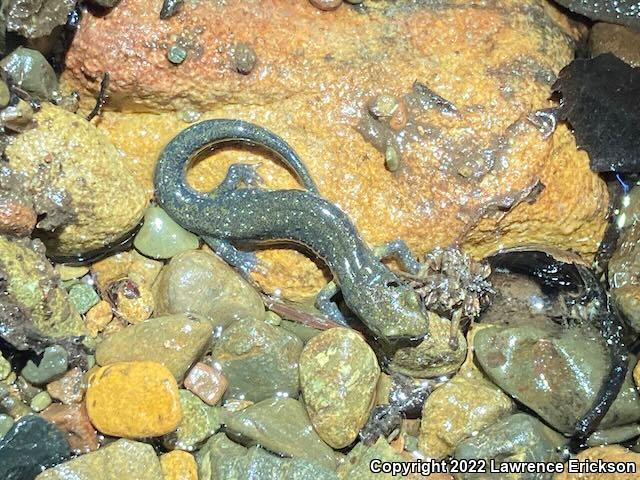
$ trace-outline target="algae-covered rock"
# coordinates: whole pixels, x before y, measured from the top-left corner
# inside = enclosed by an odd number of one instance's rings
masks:
[[[0,61],[0,67],[11,76],[11,77],[20,87],[33,96],[46,100],[51,99],[53,92],[57,90],[58,86],[57,78],[53,69],[46,59],[39,51],[22,47],[19,47]]]
[[[290,398],[272,398],[264,400],[238,412],[225,416],[225,423],[228,434],[234,437],[237,435],[240,442],[260,445],[275,453],[289,457],[305,459],[329,469],[336,469],[336,458],[331,448],[322,441],[314,429],[304,408],[298,401]]]
[[[476,435],[465,440],[458,445],[454,455],[456,459],[477,459],[494,460],[496,466],[511,462],[558,462],[566,459],[567,455],[562,447],[568,442],[566,438],[548,427],[534,417],[523,413],[518,413],[503,419],[484,429]],[[468,473],[460,474],[460,479],[489,480],[501,479],[508,480],[523,480],[527,478],[547,478],[551,476],[531,477],[518,473],[496,475],[487,469],[485,473]]]
[[[13,241],[0,235],[0,291],[5,292],[0,298],[0,336],[19,349],[41,348],[41,337],[54,338],[83,335],[84,331],[80,316],[70,302],[56,275],[53,268],[44,255],[42,245],[37,241]]]
[[[138,224],[142,217],[147,201],[146,195],[130,173],[125,158],[101,132],[83,118],[51,104],[45,103],[36,115],[37,127],[12,138],[5,152],[11,168],[26,175],[28,179],[27,188],[36,195],[38,191],[55,186],[65,193],[69,217],[65,223],[43,237],[49,255],[74,256],[102,248],[107,244],[118,241]]]
[[[426,337],[418,346],[399,349],[394,355],[391,362],[390,369],[402,374],[422,378],[437,377],[454,373],[464,361],[466,354],[466,340],[460,331],[456,333],[458,348],[452,348],[450,342],[451,334],[450,321],[429,311],[429,331]]]
[[[420,433],[418,447],[423,454],[431,458],[442,458],[452,454],[456,446],[463,440],[473,435],[502,417],[507,415],[514,410],[514,405],[510,398],[495,385],[486,379],[480,371],[472,365],[462,370],[449,381],[428,396],[422,410]]]
[[[193,250],[175,255],[161,273],[154,285],[154,293],[156,300],[156,315],[164,315],[182,313],[194,313],[211,321],[214,325],[223,327],[238,319],[263,319],[265,314],[263,303],[256,290],[252,287],[230,267],[214,254],[203,250]]]
[[[375,390],[380,370],[375,354],[361,336],[351,329],[341,328],[333,328],[317,335],[307,343],[300,357],[300,382],[306,407],[314,427],[322,439],[334,448],[341,448],[351,444],[367,420],[375,398]]]
[[[170,449],[178,449],[188,451],[192,451],[196,449],[217,431],[221,425],[219,408],[210,406],[206,404],[190,391],[181,389],[179,392],[183,417],[175,432],[170,433],[163,438],[164,446]]]
[[[262,321],[249,319],[236,322],[226,329],[212,350],[212,358],[219,364],[228,382],[225,398],[242,398],[255,402],[280,394],[296,398],[299,391],[298,362],[303,346],[301,340],[291,333]]]
[[[130,361],[151,361],[159,363],[167,367],[178,381],[182,380],[189,367],[203,354],[211,339],[212,333],[212,328],[210,323],[192,316],[182,315],[174,315],[163,317],[153,318],[139,324],[127,327],[110,335],[98,345],[95,355],[97,364],[103,366],[117,362]]]
[[[6,12],[7,28],[10,31],[15,32],[25,37],[33,39],[45,36],[51,33],[55,27],[66,24],[69,13],[75,8],[76,0],[9,0],[2,5]]]
[[[197,467],[194,457],[190,454],[181,450],[177,450],[161,455],[160,458],[160,462],[163,474],[164,475],[163,480],[198,480]]]
[[[338,480],[337,476],[333,471],[310,462],[302,458],[282,458],[274,455],[259,447],[245,448],[232,442],[225,434],[221,433],[212,437],[198,453],[197,458],[199,480],[271,480],[275,479],[284,480]]]
[[[143,254],[156,259],[165,259],[170,258],[181,252],[197,249],[199,245],[199,239],[192,233],[187,231],[180,226],[159,207],[149,207],[145,213],[143,225],[135,237],[134,242],[135,248]]]
[[[81,456],[45,471],[36,477],[37,480],[97,480],[120,480],[125,479],[148,480],[157,480],[162,479],[162,473],[159,461],[151,445],[139,442],[124,439],[120,439],[95,451]]]

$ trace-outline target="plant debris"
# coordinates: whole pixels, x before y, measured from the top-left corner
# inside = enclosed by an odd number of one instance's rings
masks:
[[[640,68],[634,68],[608,52],[593,59],[575,59],[561,71],[553,88],[563,96],[558,115],[560,120],[566,120],[571,124],[579,147],[587,151],[589,155],[591,169],[597,172],[640,172],[640,158],[637,153],[640,140]]]

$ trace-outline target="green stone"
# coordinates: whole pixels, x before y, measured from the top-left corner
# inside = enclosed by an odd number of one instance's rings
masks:
[[[0,381],[4,380],[8,377],[11,372],[11,363],[0,354]]]
[[[386,441],[382,436],[374,444],[369,446],[359,442],[349,453],[345,462],[342,463],[338,469],[338,473],[340,478],[352,480],[379,480],[397,478],[390,475],[370,472],[370,462],[375,459],[385,462],[403,462],[407,460],[399,455]]]
[[[52,401],[51,397],[47,391],[42,391],[34,396],[30,403],[30,407],[36,412],[40,412],[47,408],[47,407],[51,405]]]
[[[176,431],[163,437],[163,442],[166,448],[171,449],[178,449],[188,451],[192,451],[196,449],[217,431],[221,427],[220,416],[220,409],[206,404],[195,395],[187,390],[181,389],[179,392],[181,405],[183,413],[183,418]]]
[[[85,454],[43,472],[37,476],[35,480],[120,480],[124,479],[149,480],[158,480],[163,478],[160,462],[152,446],[148,444],[124,439],[121,439],[100,448],[96,451]]]
[[[100,298],[93,287],[90,285],[82,282],[72,285],[68,292],[69,299],[72,304],[80,314],[84,314],[93,306],[99,302]]]
[[[182,252],[198,249],[199,245],[198,237],[182,228],[159,207],[149,207],[145,213],[143,225],[137,234],[134,239],[134,246],[142,254],[155,259],[168,259]]]
[[[338,480],[338,476],[331,470],[301,458],[282,458],[274,455],[259,447],[245,448],[231,441],[223,432],[210,438],[208,442],[201,448],[196,457],[198,465],[198,480],[269,480],[273,479],[284,480]]]
[[[0,414],[0,439],[10,430],[14,423],[13,419],[11,416],[4,414]]]
[[[300,339],[280,327],[276,327],[259,320],[242,320],[234,323],[223,331],[222,335],[212,350],[212,359],[219,363],[222,371],[229,383],[224,398],[238,398],[257,402],[278,395],[285,395],[297,398],[299,391],[298,361],[303,345]]]
[[[0,67],[12,76],[11,77],[19,86],[30,94],[43,99],[51,99],[54,91],[58,89],[58,83],[56,75],[53,69],[46,59],[39,51],[22,47],[19,47],[0,61]]]
[[[202,356],[209,345],[212,337],[212,327],[210,323],[192,316],[182,315],[174,315],[149,319],[139,324],[130,326],[112,334],[99,344],[96,350],[96,360],[99,365],[103,366],[118,362],[143,361],[153,361],[161,364],[169,369],[177,381],[181,381],[192,364]]]
[[[172,63],[178,65],[185,61],[187,56],[187,51],[183,48],[177,45],[172,45],[167,52],[167,59]]]
[[[9,89],[7,85],[4,81],[0,81],[0,108],[4,108],[5,107],[9,104],[10,100],[10,94],[11,96]]]
[[[259,444],[273,452],[289,457],[305,459],[319,465],[332,470],[336,468],[336,459],[333,451],[327,444],[322,441],[312,426],[308,416],[301,403],[291,398],[282,397],[265,400],[233,414],[225,415],[226,430],[232,438],[238,437],[240,443]]]
[[[43,385],[52,381],[63,375],[67,371],[68,365],[68,353],[62,346],[54,345],[45,349],[42,359],[37,367],[32,360],[29,360],[20,374],[30,383],[36,385]]]

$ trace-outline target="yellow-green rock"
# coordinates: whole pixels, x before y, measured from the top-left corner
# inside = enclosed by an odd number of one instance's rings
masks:
[[[163,438],[164,445],[169,449],[176,449],[188,451],[192,451],[196,449],[217,431],[220,427],[220,409],[206,404],[190,391],[181,389],[179,392],[181,408],[183,413],[183,417],[175,432],[170,433]]]
[[[163,480],[198,480],[197,467],[196,461],[192,455],[184,451],[176,450],[160,456],[160,463],[162,470]]]
[[[0,299],[0,305],[9,313],[3,320],[2,336],[8,341],[18,348],[29,348],[29,341],[25,333],[29,331],[47,337],[79,336],[85,333],[81,317],[69,301],[67,293],[61,286],[58,276],[54,274],[54,269],[44,255],[42,244],[38,241],[13,241],[0,235],[0,271],[6,282],[7,295]]]
[[[380,372],[376,356],[364,339],[353,330],[345,328],[333,328],[317,335],[306,344],[300,357],[300,381],[306,407],[314,427],[322,439],[335,449],[342,448],[352,443],[367,420],[375,398],[376,385]]]
[[[100,131],[82,117],[48,103],[43,103],[41,110],[34,115],[38,126],[13,138],[5,153],[11,166],[17,173],[24,173],[29,180],[27,188],[35,195],[50,187],[59,190],[68,203],[64,207],[69,210],[66,221],[43,239],[48,249],[48,253],[63,256],[75,256],[82,253],[102,248],[106,244],[117,241],[140,222],[148,200],[143,189],[134,179],[127,164],[127,160]]]

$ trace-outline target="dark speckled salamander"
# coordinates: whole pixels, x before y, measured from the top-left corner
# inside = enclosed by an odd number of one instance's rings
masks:
[[[337,207],[319,196],[315,185],[305,167],[295,153],[281,138],[260,127],[240,120],[206,120],[187,128],[170,141],[161,154],[155,172],[155,193],[157,201],[174,220],[186,229],[201,236],[215,251],[233,265],[246,271],[252,268],[255,260],[230,245],[237,242],[292,242],[306,246],[327,264],[334,277],[334,283],[318,295],[317,306],[334,319],[339,320],[339,309],[328,300],[340,289],[345,302],[378,340],[391,344],[420,340],[428,331],[427,316],[414,290],[400,281],[363,242],[348,217]],[[254,167],[244,164],[231,165],[222,183],[210,193],[200,193],[187,186],[185,172],[191,160],[221,143],[239,142],[264,148],[279,157],[297,176],[306,190],[268,190],[251,186],[259,180]],[[401,241],[388,243],[380,252],[380,256],[395,255],[408,270],[416,270],[417,264]]]

